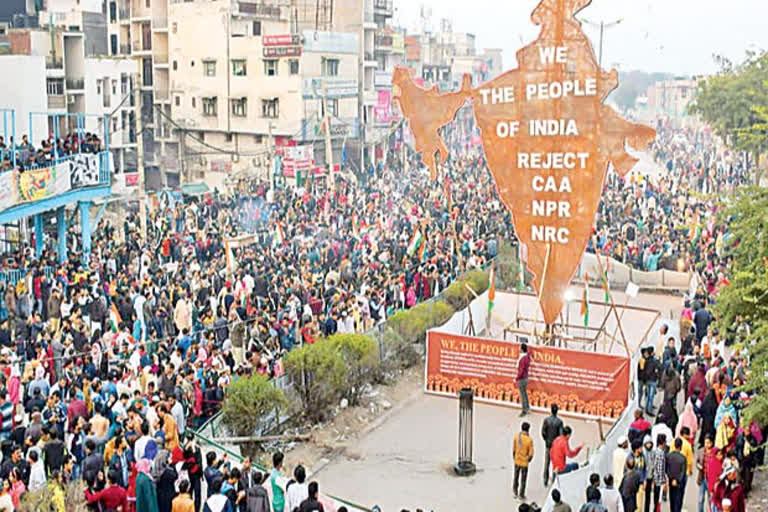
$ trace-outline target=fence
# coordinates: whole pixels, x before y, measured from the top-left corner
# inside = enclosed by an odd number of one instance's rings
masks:
[[[34,270],[30,269],[13,269],[0,271],[0,282],[4,283],[7,285],[15,285]],[[54,271],[53,267],[47,266],[42,269],[47,278],[52,278]]]

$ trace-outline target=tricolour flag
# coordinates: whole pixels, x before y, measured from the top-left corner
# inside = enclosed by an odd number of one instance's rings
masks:
[[[114,302],[110,306],[109,319],[110,327],[113,333],[117,333],[119,331],[119,327],[122,322],[121,316]]]
[[[603,270],[602,277],[602,287],[604,291],[604,302],[609,304],[610,300],[610,286],[608,278],[608,273],[610,262],[610,258],[606,256],[606,265]]]
[[[421,243],[418,251],[418,255],[419,261],[423,263],[426,262],[427,257],[426,256],[426,243]]]
[[[412,256],[419,247],[423,240],[423,236],[418,228],[414,233],[411,239],[407,248],[407,255]]]
[[[580,314],[584,317],[584,326],[587,327],[589,323],[589,307],[588,284],[588,275],[585,275],[584,282],[584,289],[581,304],[581,310]]]
[[[495,274],[494,265],[492,262],[489,274],[489,285],[488,290],[489,288],[488,299],[488,308],[489,314],[492,310],[494,305],[495,297]]]
[[[277,245],[282,245],[284,242],[285,238],[284,234],[283,229],[280,223],[277,223],[274,235],[274,244]]]

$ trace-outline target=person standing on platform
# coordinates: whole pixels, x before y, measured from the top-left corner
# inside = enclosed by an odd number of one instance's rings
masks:
[[[541,436],[545,443],[544,476],[544,486],[547,487],[549,482],[550,452],[554,441],[563,433],[563,422],[557,415],[559,409],[557,404],[551,404],[551,415],[544,420],[541,431]]]
[[[528,353],[528,349],[527,344],[523,343],[520,348],[521,352],[518,362],[517,375],[516,381],[519,389],[522,409],[520,416],[521,418],[529,413],[529,405],[527,389],[530,365],[530,356]]]
[[[513,491],[514,497],[523,500],[527,499],[525,495],[529,464],[533,457],[534,453],[533,441],[529,434],[530,430],[530,423],[524,422],[521,427],[521,432],[516,435],[513,440],[513,450],[514,468]]]

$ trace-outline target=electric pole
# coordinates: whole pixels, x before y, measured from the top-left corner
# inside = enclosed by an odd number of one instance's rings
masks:
[[[136,108],[137,112],[136,117],[137,151],[137,165],[138,177],[139,199],[139,213],[140,231],[142,243],[146,243],[147,239],[146,197],[145,182],[143,131],[143,110],[142,97],[138,80],[141,80],[141,59],[136,59],[139,69],[137,76],[137,83],[134,84],[134,92],[136,99]]]
[[[599,29],[599,44],[598,63],[600,68],[602,69],[603,45],[604,33],[605,29],[612,28],[623,22],[623,18],[619,18],[618,20],[611,22],[605,22],[601,20],[599,23],[590,21],[582,18],[578,18],[578,21],[582,22]]]
[[[335,190],[335,177],[333,174],[333,159],[331,133],[331,116],[328,108],[327,95],[327,79],[323,79],[323,107],[324,113],[325,135],[326,157],[326,163],[328,168],[329,178],[329,188],[332,194]]]

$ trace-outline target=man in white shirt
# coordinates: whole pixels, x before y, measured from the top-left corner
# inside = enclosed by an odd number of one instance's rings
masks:
[[[308,498],[308,486],[305,482],[306,478],[306,472],[303,466],[300,465],[295,468],[294,473],[295,482],[289,484],[287,490],[285,498],[285,506],[284,510],[288,511],[292,511],[299,507],[303,501]]]
[[[168,397],[169,403],[171,405],[170,412],[177,426],[179,436],[183,436],[185,431],[185,420],[183,407],[179,401],[177,400],[175,396],[172,395]]]
[[[612,472],[614,483],[616,480],[620,482],[624,475],[624,470],[626,466],[626,462],[629,444],[627,436],[622,436],[618,439],[617,446],[613,451],[612,464]]]
[[[30,492],[34,492],[46,485],[47,478],[46,480],[45,470],[42,459],[37,451],[30,451],[27,456],[28,461],[30,468],[29,484],[28,489]]]

